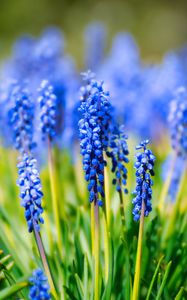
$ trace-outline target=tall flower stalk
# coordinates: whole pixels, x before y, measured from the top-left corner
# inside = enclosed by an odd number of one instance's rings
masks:
[[[17,183],[20,188],[20,192],[21,204],[25,209],[25,216],[27,223],[29,232],[34,232],[34,234],[40,255],[46,274],[48,278],[52,293],[53,293],[56,299],[57,298],[55,288],[46,256],[45,252],[40,233],[40,224],[44,223],[42,216],[43,211],[42,204],[42,198],[43,196],[41,183],[38,170],[37,171],[36,160],[32,158],[26,154],[24,154],[20,163],[18,163],[18,168],[19,178]]]
[[[137,183],[135,191],[134,190],[135,197],[132,202],[134,206],[133,211],[134,221],[140,221],[139,229],[138,242],[136,261],[134,281],[133,288],[132,300],[136,300],[138,299],[140,283],[141,268],[142,250],[143,235],[144,221],[144,217],[149,215],[152,209],[151,201],[152,195],[152,188],[153,182],[150,177],[154,175],[153,166],[154,168],[155,157],[151,150],[147,149],[148,140],[147,140],[140,143],[135,149],[144,151],[136,153],[136,160],[135,164],[136,172],[136,183]]]
[[[105,196],[104,189],[104,168],[106,164],[103,153],[107,148],[109,140],[109,135],[111,116],[111,106],[108,100],[109,94],[103,90],[103,83],[93,79],[94,75],[89,71],[83,75],[86,85],[81,88],[81,104],[79,109],[81,113],[82,117],[79,122],[80,141],[81,153],[83,157],[83,168],[85,172],[85,179],[88,183],[89,199],[91,203],[91,217],[92,231],[94,228],[94,236],[92,232],[92,251],[94,258],[94,279],[94,299],[98,300],[100,296],[99,281],[99,274],[100,270],[99,255],[99,207],[103,205],[103,200]]]
[[[123,230],[125,233],[125,211],[123,197],[123,192],[127,195],[128,191],[126,187],[127,181],[127,170],[126,165],[129,161],[128,157],[127,157],[129,153],[127,143],[127,134],[126,136],[124,132],[125,130],[123,125],[119,127],[117,126],[116,125],[113,134],[111,135],[110,144],[111,151],[107,151],[107,155],[111,158],[112,164],[112,170],[111,170],[114,174],[115,176],[113,180],[113,183],[116,187],[116,191],[118,192],[120,201],[120,211]]]
[[[40,87],[39,92],[40,96],[39,97],[40,109],[40,113],[41,129],[42,139],[47,143],[48,155],[49,171],[51,187],[52,202],[55,224],[57,232],[57,240],[59,252],[62,257],[62,243],[61,230],[60,221],[58,192],[57,181],[57,177],[52,149],[52,144],[57,137],[57,114],[58,116],[57,109],[58,105],[57,104],[57,98],[54,93],[53,88],[47,80],[43,80]]]

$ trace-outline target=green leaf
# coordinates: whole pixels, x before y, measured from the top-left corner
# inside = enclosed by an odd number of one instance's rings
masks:
[[[80,297],[82,300],[84,296],[83,293],[84,288],[82,282],[77,273],[75,275],[75,279],[78,291],[80,295]]]
[[[70,289],[68,287],[64,286],[64,288],[67,294],[70,298],[72,300],[78,300],[74,295]]]
[[[175,300],[180,300],[183,295],[184,289],[184,287],[181,287],[178,293],[175,298]]]
[[[163,255],[159,260],[156,268],[151,281],[147,294],[146,300],[150,300],[149,299],[151,295],[152,289],[157,275],[159,270],[160,265],[164,257]]]
[[[172,262],[173,261],[170,261],[167,266],[166,269],[163,279],[158,292],[156,299],[157,300],[161,299],[162,292],[163,292],[167,279],[167,278],[169,274],[170,269]]]
[[[83,300],[85,300],[89,299],[88,283],[88,262],[87,257],[85,254],[84,261],[84,272],[83,276],[84,292],[84,296]]]
[[[6,288],[2,291],[0,293],[0,299],[3,300],[3,299],[7,300],[7,298],[14,295],[19,291],[28,286],[29,284],[28,282],[24,281],[25,282],[16,283],[16,284]]]
[[[113,245],[112,243],[110,233],[109,236],[109,243],[108,241],[109,245],[109,265],[108,280],[106,285],[104,291],[102,298],[102,300],[110,300],[111,298],[112,289],[113,277],[114,261],[114,257],[113,253],[114,253]]]

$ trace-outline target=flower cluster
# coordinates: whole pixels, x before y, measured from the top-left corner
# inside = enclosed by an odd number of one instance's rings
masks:
[[[30,290],[29,293],[29,299],[32,300],[47,300],[51,299],[51,297],[49,289],[50,289],[49,286],[47,279],[47,278],[44,273],[41,269],[36,269],[35,271],[34,269],[33,275],[29,280],[29,281],[31,284]]]
[[[38,231],[40,231],[40,227],[39,223],[44,223],[44,221],[41,215],[43,213],[43,209],[41,203],[42,198],[43,196],[41,183],[38,170],[37,171],[36,161],[34,158],[30,158],[29,156],[25,154],[22,158],[21,162],[16,166],[18,166],[18,170],[19,178],[17,182],[17,183],[20,188],[20,192],[21,204],[25,209],[25,216],[28,226],[28,232],[32,232],[34,228]]]
[[[187,92],[185,88],[182,87],[177,90],[175,99],[171,102],[171,108],[169,118],[170,126],[170,130],[172,145],[173,149],[176,151],[177,155],[181,156],[186,157],[187,153]]]
[[[93,74],[89,72],[83,75],[87,83],[86,86],[81,88],[81,104],[79,110],[81,113],[82,117],[79,122],[80,141],[81,152],[83,159],[83,166],[85,173],[85,178],[88,183],[89,196],[90,202],[94,202],[100,206],[102,205],[102,200],[97,199],[99,193],[101,197],[104,197],[104,167],[106,162],[103,157],[103,153],[107,148],[109,140],[110,125],[111,117],[111,110],[112,108],[108,100],[109,94],[103,90],[103,83],[97,81],[93,79]]]
[[[113,180],[113,184],[116,185],[116,190],[121,193],[121,190],[122,186],[126,187],[127,173],[127,169],[125,165],[125,164],[129,162],[129,160],[127,157],[128,153],[129,154],[127,142],[127,135],[124,134],[124,127],[123,125],[116,129],[116,131],[111,136],[110,147],[113,151],[107,151],[107,156],[111,158],[112,162],[112,169],[111,171],[115,174],[115,178]],[[128,194],[128,191],[125,187],[124,192]]]
[[[10,100],[12,107],[9,109],[8,114],[8,120],[10,127],[11,125],[13,136],[13,141],[15,148],[21,152],[22,153],[27,153],[31,151],[34,147],[36,145],[33,141],[33,130],[34,110],[34,106],[31,100],[31,98],[27,89],[23,87],[22,88],[19,84],[15,84],[14,88],[12,88],[12,91],[10,96]]]
[[[47,80],[43,80],[39,89],[39,93],[40,95],[38,99],[39,100],[41,112],[40,115],[41,124],[42,138],[44,140],[47,138],[52,141],[55,138],[56,134],[56,124],[57,104],[57,99],[53,91],[53,87],[49,83]]]
[[[153,154],[151,150],[147,149],[146,145],[149,143],[149,140],[146,140],[142,142],[135,148],[138,150],[143,148],[143,152],[140,152],[136,154],[136,160],[135,164],[136,172],[136,188],[134,192],[132,193],[136,196],[135,197],[132,202],[134,206],[133,211],[134,220],[137,221],[141,218],[140,217],[142,206],[143,201],[144,201],[145,207],[144,216],[148,216],[152,209],[151,201],[152,197],[152,188],[153,182],[150,177],[155,175],[153,169],[155,160],[155,156]]]

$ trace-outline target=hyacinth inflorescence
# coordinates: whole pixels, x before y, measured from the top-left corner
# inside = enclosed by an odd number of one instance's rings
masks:
[[[34,105],[31,99],[31,97],[26,87],[23,87],[18,84],[15,84],[13,88],[11,93],[10,98],[11,107],[8,112],[8,122],[12,129],[13,141],[15,148],[18,150],[22,153],[27,153],[31,151],[35,146],[36,145],[33,140],[33,135],[34,129],[33,131],[34,109]]]
[[[185,88],[181,86],[176,92],[175,98],[171,103],[170,115],[169,116],[170,130],[172,145],[173,149],[176,151],[177,155],[181,156],[185,158],[186,158],[187,154],[187,92]]]
[[[132,193],[136,196],[135,197],[132,202],[134,206],[133,211],[134,220],[137,221],[140,219],[143,201],[144,201],[145,208],[144,212],[144,216],[148,216],[152,209],[151,198],[152,200],[152,188],[153,182],[150,176],[154,176],[154,172],[153,170],[154,166],[155,158],[151,150],[147,149],[147,145],[149,142],[149,140],[146,140],[142,142],[135,148],[138,150],[143,150],[142,152],[138,152],[136,155],[136,160],[135,164],[136,172],[136,188],[134,192]]]
[[[127,157],[129,153],[128,149],[127,140],[127,135],[125,135],[124,131],[124,127],[122,124],[119,128],[117,127],[111,137],[110,145],[111,151],[107,151],[107,156],[111,158],[112,164],[112,171],[115,175],[115,178],[113,179],[113,183],[116,187],[116,191],[120,192],[122,191],[122,187],[126,187],[127,181],[127,170],[126,165],[129,161],[128,157]],[[128,192],[127,188],[124,188],[124,192],[128,194]]]
[[[87,84],[81,88],[81,98],[80,96],[81,104],[79,110],[81,114],[81,118],[79,122],[80,141],[81,153],[83,157],[83,166],[85,173],[85,178],[88,183],[89,198],[90,202],[93,202],[98,205],[102,207],[102,200],[98,198],[99,193],[102,199],[104,196],[104,168],[106,163],[103,157],[103,152],[107,149],[109,141],[110,125],[112,117],[111,113],[112,109],[109,100],[109,93],[103,90],[103,82],[99,82],[92,78],[95,76],[89,71],[85,73],[83,78]]]
[[[47,278],[44,273],[43,270],[39,269],[37,269],[33,271],[33,274],[29,281],[31,285],[29,293],[29,299],[32,300],[47,300],[51,299],[50,290]]]
[[[54,95],[53,87],[49,82],[48,80],[43,80],[40,85],[39,92],[40,96],[39,96],[38,100],[40,104],[40,111],[41,109],[40,117],[41,125],[42,139],[44,140],[48,139],[51,141],[53,141],[56,135],[56,128],[57,102],[57,98],[55,94]]]
[[[25,209],[25,216],[28,226],[28,232],[32,232],[34,228],[35,230],[40,231],[40,227],[39,223],[44,223],[44,221],[41,215],[43,212],[42,204],[41,203],[43,195],[41,183],[38,170],[36,164],[36,159],[32,158],[25,154],[22,158],[21,162],[18,163],[18,170],[19,178],[17,182],[17,183],[20,188],[20,192],[21,204]]]

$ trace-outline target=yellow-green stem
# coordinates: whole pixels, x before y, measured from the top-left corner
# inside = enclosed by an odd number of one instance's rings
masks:
[[[61,255],[62,257],[62,241],[60,224],[59,209],[58,198],[57,183],[57,179],[54,162],[53,155],[50,142],[48,139],[48,154],[49,168],[50,182],[51,186],[52,202],[53,211],[54,215],[54,219],[57,232],[57,242],[59,250],[59,252]]]
[[[95,240],[95,235],[94,230],[95,232],[95,227],[94,223],[95,225],[94,216],[94,205],[95,205],[93,201],[91,204],[91,237],[92,253],[93,258],[94,256],[94,251],[95,245],[94,238]]]
[[[105,210],[103,215],[104,229],[104,252],[105,270],[105,282],[107,282],[109,274],[109,240],[110,230],[111,212],[110,197],[110,193],[109,174],[108,165],[106,165],[104,169],[104,184],[105,202]],[[107,158],[105,152],[104,155],[104,160],[107,161]]]
[[[94,209],[94,245],[94,300],[99,300],[99,271],[100,273],[99,266],[99,208],[97,204],[95,204]]]
[[[122,226],[124,237],[125,235],[125,212],[123,199],[123,195],[121,189],[119,192],[120,206],[120,211]],[[121,187],[121,184],[120,185]]]
[[[34,226],[34,233],[36,241],[36,242],[38,249],[42,262],[45,272],[46,276],[47,276],[51,291],[51,292],[55,298],[55,299],[59,299],[58,298],[55,287],[52,277],[50,269],[48,264],[47,259],[44,248],[40,233],[36,230],[35,225]]]
[[[110,191],[109,176],[109,172],[107,164],[104,169],[104,183],[105,199],[105,206],[106,212],[107,224],[109,230],[110,227],[111,212],[110,197]],[[105,152],[104,155],[104,160],[107,161],[107,158]]]
[[[135,273],[133,289],[132,300],[138,300],[139,292],[140,280],[141,270],[141,266],[142,250],[143,232],[144,224],[144,220],[145,204],[143,200],[142,202],[142,206],[140,220],[139,231],[138,242],[137,253],[136,260]]]
[[[105,282],[109,281],[108,280],[109,270],[109,238],[110,232],[109,234],[107,223],[105,214],[103,214],[104,230],[104,253],[105,269]]]
[[[159,203],[158,207],[160,211],[161,213],[163,209],[163,206],[165,202],[168,192],[171,182],[175,166],[177,157],[177,152],[175,152],[173,157],[169,171],[167,175],[167,178],[164,184],[162,189]]]

